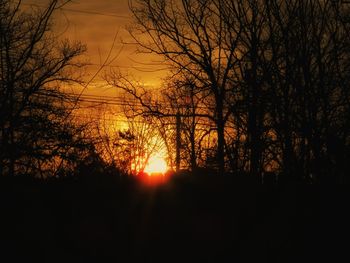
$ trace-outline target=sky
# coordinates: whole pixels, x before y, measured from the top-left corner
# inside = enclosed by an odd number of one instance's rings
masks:
[[[146,85],[158,87],[161,83],[161,78],[166,76],[166,72],[158,65],[151,65],[160,60],[158,57],[142,54],[136,52],[136,46],[132,44],[125,44],[132,42],[132,40],[127,29],[133,22],[132,15],[128,6],[128,0],[73,0],[56,13],[54,17],[55,29],[60,35],[73,41],[79,41],[87,45],[88,50],[86,55],[93,66],[89,67],[88,71],[90,75],[93,75],[111,51],[111,57],[118,56],[110,66],[114,69],[119,70],[133,78],[142,82]],[[32,4],[42,7],[46,6],[49,0],[23,0],[23,4],[27,6]],[[108,88],[104,89],[100,87],[96,90],[91,86],[87,92],[103,94],[110,92]],[[98,77],[94,82],[98,82],[100,86],[106,84]],[[101,76],[110,69],[106,68],[101,74]],[[112,49],[114,38],[116,40]]]

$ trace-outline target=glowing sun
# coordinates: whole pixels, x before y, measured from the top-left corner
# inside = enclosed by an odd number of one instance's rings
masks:
[[[146,166],[144,171],[148,174],[150,175],[156,173],[160,173],[165,174],[168,169],[167,163],[163,157],[155,156],[149,159],[147,166]]]

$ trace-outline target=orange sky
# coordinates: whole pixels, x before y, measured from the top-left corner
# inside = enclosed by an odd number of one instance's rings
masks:
[[[131,14],[128,7],[128,0],[74,0],[54,15],[54,19],[56,30],[63,34],[63,36],[73,41],[80,41],[88,46],[88,50],[87,55],[91,63],[96,65],[89,68],[89,73],[93,74],[101,63],[107,56],[112,47],[114,36],[118,33],[114,49],[112,51],[112,57],[119,54],[118,58],[110,65],[118,68],[123,72],[133,75],[137,79],[142,80],[146,85],[155,86],[159,86],[161,79],[167,73],[158,65],[150,65],[160,58],[148,55],[136,53],[136,46],[124,44],[132,41],[126,28],[131,25],[133,21]],[[27,6],[31,4],[42,6],[46,6],[49,0],[23,0],[23,4]],[[101,88],[93,88],[92,85],[87,92],[97,94],[106,95],[112,91]],[[104,85],[100,78],[94,81]]]

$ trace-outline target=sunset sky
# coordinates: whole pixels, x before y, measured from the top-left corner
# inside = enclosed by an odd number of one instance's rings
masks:
[[[89,73],[93,74],[107,57],[113,45],[113,40],[117,34],[116,41],[110,57],[118,56],[110,66],[115,69],[118,69],[136,79],[141,81],[148,86],[160,86],[161,78],[165,76],[166,72],[162,66],[157,63],[158,58],[153,56],[142,54],[136,52],[136,46],[131,44],[125,44],[132,42],[127,30],[133,23],[132,15],[128,6],[128,0],[74,0],[55,14],[54,21],[57,32],[61,34],[72,41],[80,41],[87,46],[88,50],[87,55],[90,62],[93,66],[89,67]],[[92,84],[87,91],[95,94],[106,95],[111,91],[100,87],[106,84],[100,79],[95,79],[95,82],[99,84],[99,88],[97,91]],[[23,0],[25,6],[35,5],[41,7],[45,7],[50,0]],[[101,76],[111,68],[106,67]]]

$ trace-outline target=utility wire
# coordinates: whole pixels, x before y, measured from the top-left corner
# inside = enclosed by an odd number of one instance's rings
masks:
[[[105,13],[101,12],[84,10],[80,10],[68,8],[60,7],[62,8],[58,8],[62,11],[72,12],[85,14],[90,15],[97,15],[102,16],[119,18],[129,20],[132,18],[128,16],[114,14],[110,13]],[[47,8],[46,6],[33,3],[22,3],[23,4],[21,5],[38,7],[43,8]]]
[[[118,123],[125,123],[129,124],[130,123],[147,124],[147,122],[146,121],[136,120],[126,120],[121,118],[105,117],[101,118],[100,116],[90,116],[79,114],[75,114],[74,117],[75,119],[86,120],[96,121],[100,120]],[[197,125],[202,126],[211,127],[215,127],[211,124],[206,122],[198,122]],[[176,122],[163,122],[165,123],[160,123],[165,126],[169,125],[176,126]]]
[[[107,96],[83,94],[81,97],[81,101],[94,102],[100,102],[108,104],[114,104],[117,106],[142,106],[139,102],[132,99],[128,99],[121,97],[111,96]],[[169,104],[169,102],[163,101],[151,101],[149,104],[154,107],[160,106],[163,108],[170,109],[174,109],[174,105]],[[202,106],[196,106],[196,109],[201,109],[210,110],[210,108]],[[177,105],[178,108],[188,108],[188,105]],[[74,97],[76,95],[73,93],[64,93],[70,96]]]
[[[97,104],[101,105],[122,106],[130,106],[140,110],[144,108],[137,100],[129,99],[123,97],[111,96],[106,96],[87,94],[83,94],[78,97],[78,95],[74,93],[68,92],[64,92],[67,98],[75,102]],[[160,107],[167,110],[174,110],[175,108],[182,109],[186,109],[190,107],[186,104],[182,105],[172,105],[166,101],[152,101],[148,103],[152,107]],[[42,96],[57,97],[57,95],[43,92],[39,92],[35,94]],[[211,110],[211,108],[206,106],[196,106],[196,109],[201,110]]]

